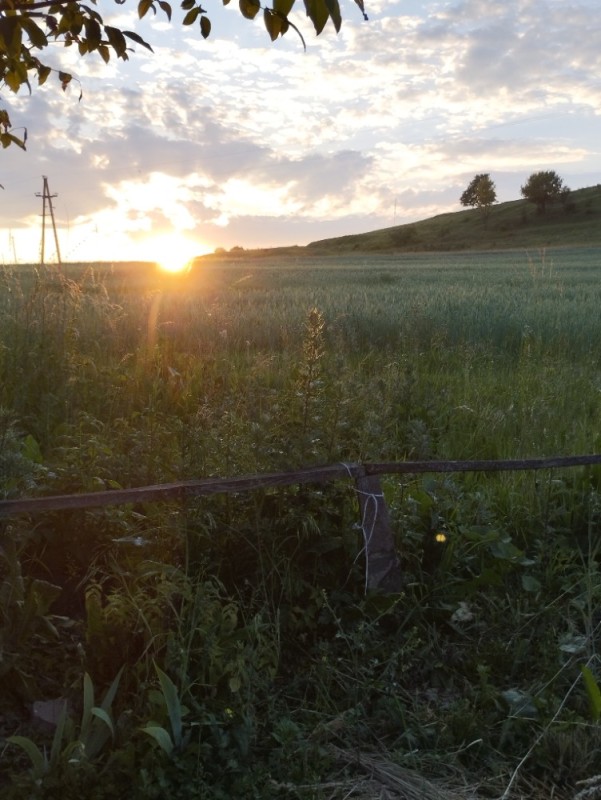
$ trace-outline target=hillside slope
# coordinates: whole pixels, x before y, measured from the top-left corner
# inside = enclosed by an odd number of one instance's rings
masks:
[[[601,244],[601,183],[596,186],[573,191],[565,205],[559,203],[549,208],[546,214],[538,214],[535,206],[525,200],[510,201],[492,206],[487,219],[478,208],[443,214],[423,221],[377,230],[372,232],[317,241],[305,247],[306,254],[335,254],[356,251],[408,251],[487,250],[520,247],[535,247]]]

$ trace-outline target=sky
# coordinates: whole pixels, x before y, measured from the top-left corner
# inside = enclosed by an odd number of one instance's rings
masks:
[[[45,53],[46,63],[71,71],[78,80],[64,93],[55,78],[14,96],[5,86],[0,95],[15,127],[28,127],[27,152],[11,147],[0,152],[0,259],[4,263],[38,262],[41,244],[43,175],[49,180],[62,261],[152,260],[197,255],[219,249],[304,245],[317,240],[404,224],[461,208],[458,198],[476,173],[490,173],[500,202],[520,198],[520,188],[533,171],[554,169],[572,190],[601,183],[601,2],[593,0],[365,0],[366,22],[353,0],[340,0],[344,23],[338,35],[330,23],[318,38],[300,0],[289,16],[305,37],[306,51],[294,29],[272,44],[260,18],[244,20],[235,1],[225,8],[219,0],[206,0],[204,6],[213,24],[210,38],[203,40],[197,27],[181,27],[182,12],[176,7],[171,25],[163,15],[139,22],[134,2],[98,4],[107,22],[138,33],[153,46],[154,54],[135,44],[127,62],[113,59],[106,66],[97,53],[80,59],[74,49],[54,44]],[[57,259],[49,217],[44,251],[47,262]]]

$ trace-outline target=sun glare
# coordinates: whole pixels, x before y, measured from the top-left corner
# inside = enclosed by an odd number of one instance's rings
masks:
[[[147,240],[145,249],[148,253],[148,258],[156,262],[162,271],[173,273],[179,273],[189,269],[194,256],[201,255],[204,249],[196,243],[182,236],[174,234],[157,237]]]

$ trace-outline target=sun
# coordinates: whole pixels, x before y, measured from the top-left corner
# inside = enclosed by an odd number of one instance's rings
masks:
[[[183,235],[175,233],[151,237],[145,241],[145,250],[148,254],[148,258],[156,263],[161,270],[171,273],[180,273],[189,269],[194,258],[206,249]]]

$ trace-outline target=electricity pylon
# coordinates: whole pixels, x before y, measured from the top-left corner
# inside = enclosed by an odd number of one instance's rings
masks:
[[[43,175],[43,193],[36,193],[36,197],[43,197],[43,203],[42,226],[41,251],[40,262],[43,267],[45,260],[45,243],[47,204],[49,209],[54,236],[57,259],[59,269],[62,264],[53,208],[52,199],[58,196],[57,194],[50,194],[48,183],[48,178]]]

